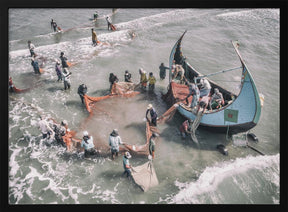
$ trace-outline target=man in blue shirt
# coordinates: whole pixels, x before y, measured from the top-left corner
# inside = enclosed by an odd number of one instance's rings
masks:
[[[84,152],[85,157],[90,157],[88,156],[96,155],[97,153],[94,147],[93,138],[87,131],[84,131],[83,134],[83,138],[81,143],[81,147],[84,147],[85,153]]]

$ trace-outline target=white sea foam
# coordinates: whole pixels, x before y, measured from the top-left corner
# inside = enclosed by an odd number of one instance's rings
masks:
[[[201,195],[208,194],[209,195],[217,189],[218,185],[225,181],[224,179],[240,174],[252,169],[261,170],[269,168],[273,168],[278,167],[276,171],[279,173],[279,154],[275,155],[269,156],[259,156],[255,157],[249,156],[245,158],[238,158],[235,160],[228,162],[217,163],[212,167],[207,167],[200,176],[198,180],[194,182],[188,183],[183,183],[176,181],[175,185],[179,187],[180,191],[177,195],[176,194],[171,202],[180,204],[185,203],[202,203],[200,199]],[[272,181],[270,182],[279,187],[279,174],[275,174],[275,169],[274,172],[268,172],[273,174],[273,176],[270,174],[265,178]],[[245,185],[242,185],[242,189],[245,190]],[[213,199],[213,195],[209,197]],[[218,202],[216,199],[214,203]],[[265,173],[265,171],[262,172]]]

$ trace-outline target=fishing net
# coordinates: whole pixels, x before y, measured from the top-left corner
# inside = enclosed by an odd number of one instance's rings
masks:
[[[176,103],[168,109],[165,113],[161,115],[157,121],[159,123],[167,122],[167,121],[171,120],[174,115],[176,112],[179,105],[179,104]]]
[[[150,137],[151,137],[153,132],[160,134],[157,128],[158,127],[152,126],[151,127],[148,121],[146,121],[146,140],[145,144],[141,145],[132,145],[126,144],[124,145],[131,154],[135,156],[136,155],[140,156],[140,155],[144,156],[148,156],[149,154],[149,143]]]
[[[149,161],[141,165],[136,167],[132,167],[132,171],[131,174],[136,184],[140,186],[141,189],[145,192],[150,188],[158,185],[159,184],[157,176],[155,170],[151,161]]]
[[[117,96],[124,97],[132,97],[140,93],[140,92],[134,90],[136,86],[134,83],[124,82],[117,82],[119,83],[114,83],[112,87],[111,92],[109,95],[97,97],[93,97],[89,96],[86,94],[84,95],[84,99],[86,108],[89,113],[92,112],[91,108],[93,105],[95,103],[102,100],[115,97]]]

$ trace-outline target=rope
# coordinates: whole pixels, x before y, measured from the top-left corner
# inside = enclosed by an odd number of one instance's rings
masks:
[[[198,144],[199,143],[195,133],[201,121],[203,114],[200,110],[199,110],[197,115],[191,126],[191,137],[194,142]]]

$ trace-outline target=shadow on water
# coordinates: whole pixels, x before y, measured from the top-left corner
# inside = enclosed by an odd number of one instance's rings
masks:
[[[173,142],[181,144],[184,146],[195,149],[199,150],[216,151],[220,151],[216,148],[218,144],[222,144],[225,146],[230,145],[228,144],[232,141],[226,139],[226,134],[220,133],[211,132],[204,129],[201,129],[201,125],[196,131],[196,136],[198,140],[198,143],[194,142],[189,134],[188,134],[184,140],[182,137],[179,128],[186,119],[178,113],[176,111],[176,113],[172,119],[168,122],[166,122],[167,127],[165,129],[161,130],[161,136],[165,141],[166,142]]]

